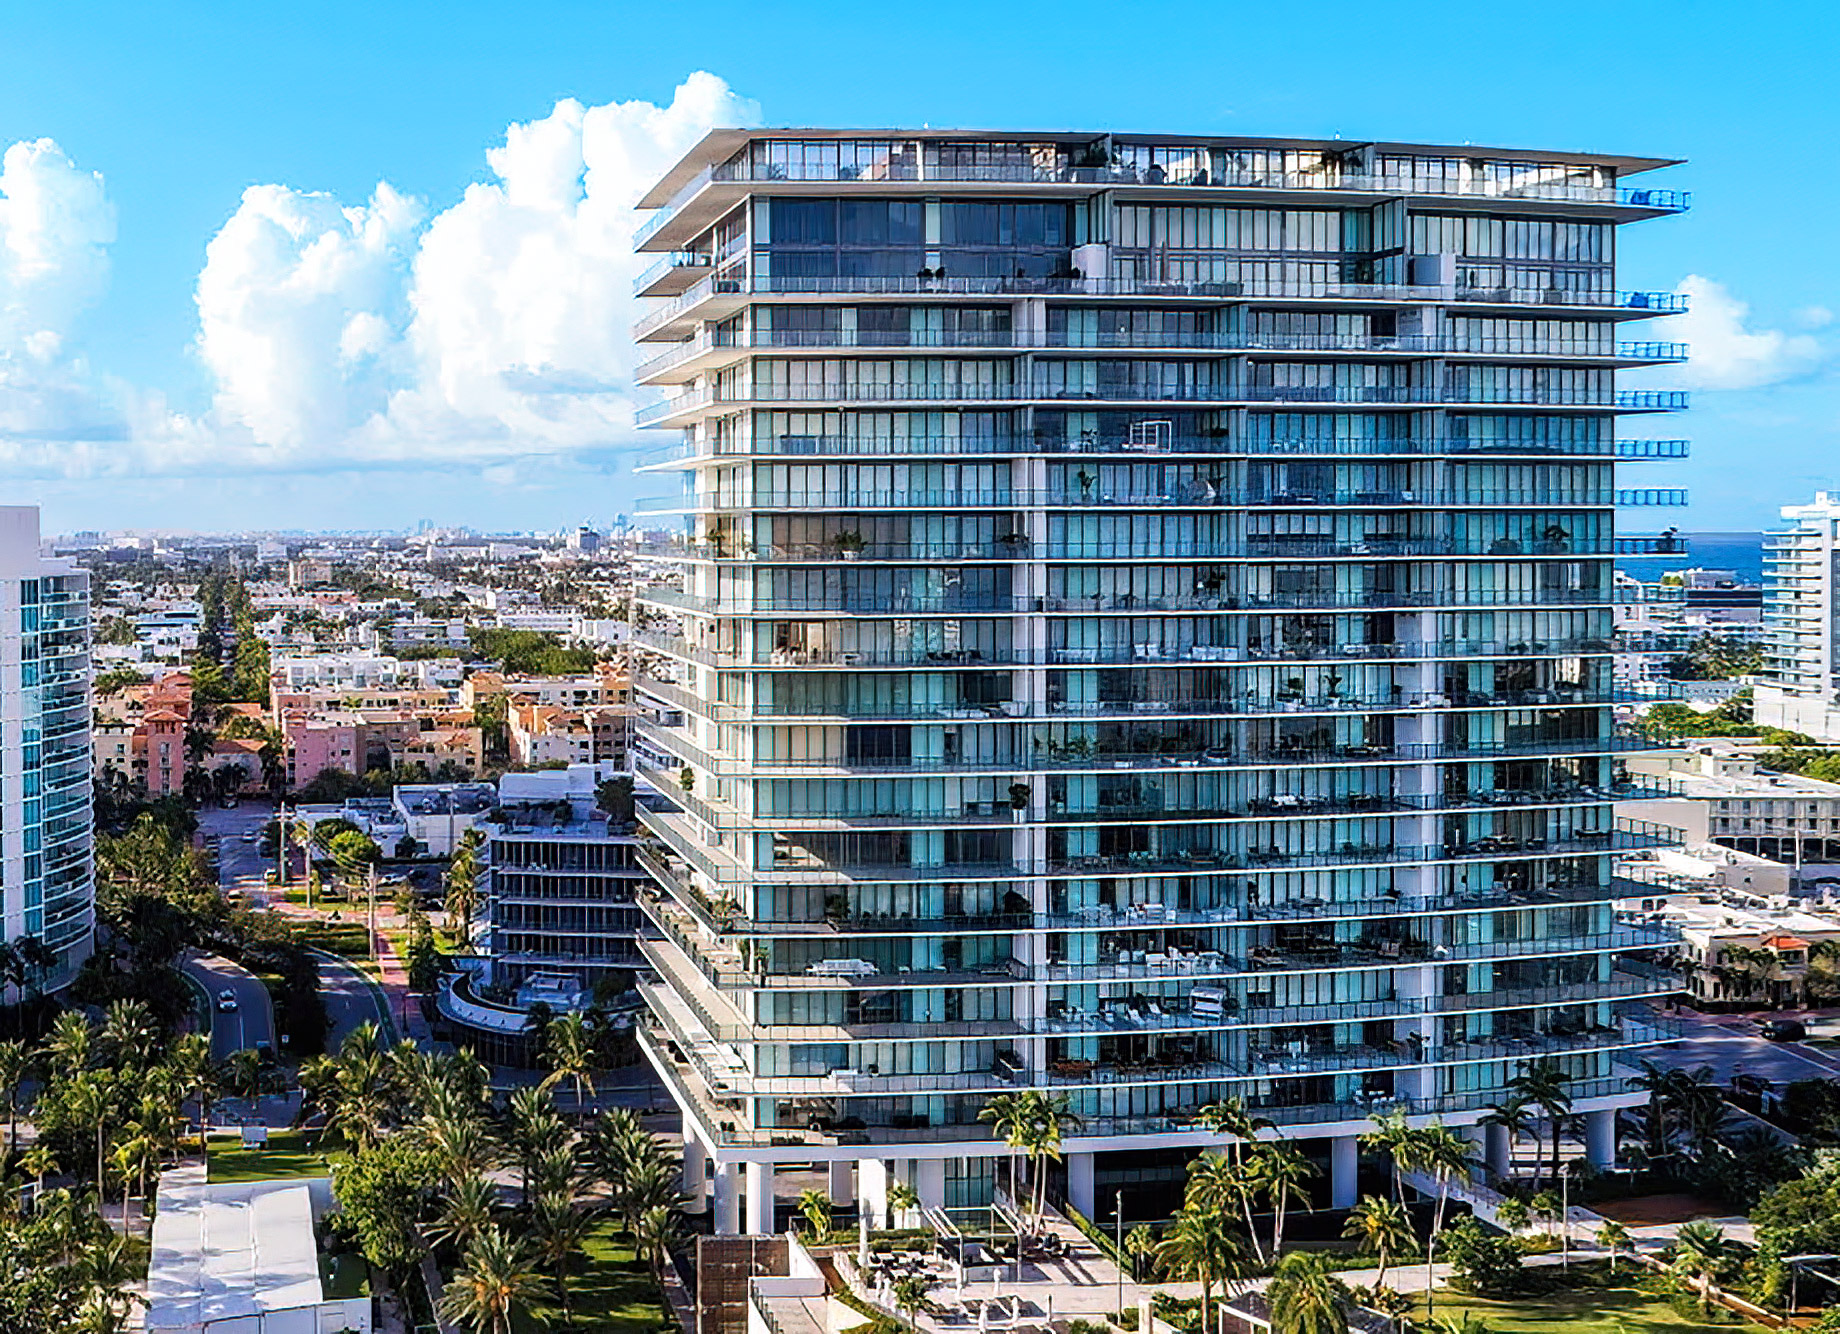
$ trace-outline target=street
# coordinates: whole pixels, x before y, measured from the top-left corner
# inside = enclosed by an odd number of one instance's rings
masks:
[[[273,1049],[275,1042],[272,1002],[267,988],[260,980],[237,964],[217,956],[192,954],[183,961],[182,968],[203,988],[210,1000],[214,1059],[223,1060],[234,1052],[265,1041]],[[233,1012],[217,1009],[217,995],[226,988],[236,996],[237,1006]]]
[[[1702,1015],[1683,1010],[1677,1017],[1685,1027],[1687,1036],[1671,1046],[1641,1053],[1664,1068],[1692,1069],[1710,1065],[1717,1083],[1728,1084],[1734,1075],[1752,1075],[1779,1087],[1798,1080],[1840,1077],[1840,1056],[1831,1050],[1800,1043],[1772,1042],[1760,1036],[1754,1018],[1740,1015]],[[1833,1025],[1811,1020],[1811,1033]]]
[[[258,832],[274,815],[273,803],[267,801],[245,799],[236,808],[226,809],[209,803],[198,812],[200,834],[218,837],[219,884],[227,892],[242,893],[251,904],[262,906],[268,899],[264,877],[266,870],[273,869],[273,861],[262,859],[257,841],[242,841],[245,833]]]

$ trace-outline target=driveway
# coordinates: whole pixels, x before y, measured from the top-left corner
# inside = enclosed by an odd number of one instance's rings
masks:
[[[218,1060],[225,1059],[232,1053],[265,1041],[274,1047],[275,1027],[271,999],[267,987],[256,977],[241,966],[219,956],[193,954],[184,959],[182,967],[204,990],[211,1002],[213,1055]],[[238,1002],[234,1011],[225,1011],[217,1009],[217,997],[226,988],[232,992]]]

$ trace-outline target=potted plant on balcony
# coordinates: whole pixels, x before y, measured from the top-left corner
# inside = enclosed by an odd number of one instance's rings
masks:
[[[1028,536],[1020,532],[1013,531],[999,538],[999,543],[1012,555],[1027,549],[1031,543]]]
[[[1082,500],[1089,500],[1091,496],[1091,490],[1097,479],[1095,475],[1082,468],[1076,475],[1076,480],[1080,487]]]
[[[1026,811],[1029,806],[1032,793],[1030,785],[1021,782],[1011,783],[1008,789],[1009,804],[1011,809],[1018,812]]]
[[[1570,534],[1562,525],[1550,524],[1542,532],[1541,551],[1545,554],[1559,554],[1567,552]]]
[[[853,560],[859,557],[865,546],[863,535],[858,530],[848,530],[835,534],[830,540],[832,546],[844,560]]]

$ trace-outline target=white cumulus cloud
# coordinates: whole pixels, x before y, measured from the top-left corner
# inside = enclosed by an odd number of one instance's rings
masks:
[[[365,206],[342,206],[332,197],[268,184],[247,189],[236,212],[208,245],[195,296],[199,315],[198,352],[217,383],[214,410],[221,423],[243,429],[261,446],[293,451],[343,437],[352,426],[385,409],[392,386],[387,357],[405,315],[402,292],[421,206],[383,183]]]
[[[485,153],[492,179],[468,187],[459,201],[423,222],[421,206],[380,183],[370,202],[358,208],[279,185],[255,186],[210,245],[198,288],[199,352],[218,385],[212,419],[248,462],[290,466],[332,458],[397,465],[416,459],[503,458],[602,448],[631,439],[631,281],[640,264],[630,249],[638,198],[666,169],[714,126],[754,123],[759,111],[712,74],[691,74],[666,106],[639,101],[590,106],[565,99],[543,118],[509,126],[503,144]]]
[[[45,453],[46,442],[78,434],[119,433],[111,410],[100,401],[85,365],[74,354],[73,332],[79,318],[106,290],[109,268],[107,247],[116,237],[116,219],[99,174],[79,169],[52,140],[44,139],[10,145],[0,157],[0,461],[18,450]]]
[[[1689,311],[1671,323],[1671,334],[1690,344],[1690,358],[1685,368],[1684,381],[1692,387],[1711,390],[1759,388],[1792,379],[1814,369],[1825,356],[1821,341],[1807,334],[1791,334],[1777,329],[1755,329],[1748,326],[1749,306],[1716,281],[1699,275],[1689,275],[1676,289],[1689,298]]]

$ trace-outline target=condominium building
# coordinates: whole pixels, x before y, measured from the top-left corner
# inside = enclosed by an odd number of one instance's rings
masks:
[[[772,1229],[775,1164],[830,1162],[832,1194],[881,1213],[890,1177],[910,1180],[927,1205],[987,1201],[1006,1149],[979,1115],[996,1095],[1030,1088],[1065,1097],[1072,1112],[1058,1182],[1085,1213],[1111,1209],[1115,1191],[1176,1190],[1185,1156],[1220,1139],[1195,1122],[1201,1108],[1237,1097],[1327,1165],[1328,1203],[1354,1202],[1358,1134],[1380,1108],[1483,1132],[1478,1121],[1530,1060],[1561,1063],[1598,1163],[1612,1156],[1615,1108],[1632,1104],[1617,1062],[1663,1034],[1621,1007],[1669,986],[1626,958],[1667,935],[1614,922],[1611,866],[1618,773],[1610,687],[1613,458],[1668,455],[1655,441],[1617,440],[1617,416],[1679,407],[1679,394],[1615,389],[1616,369],[1680,359],[1683,348],[1624,336],[1681,299],[1615,287],[1617,225],[1684,209],[1684,196],[1623,183],[1663,161],[1581,154],[1315,141],[1058,134],[715,130],[644,197],[640,382],[671,392],[639,418],[675,437],[646,467],[682,481],[653,511],[683,515],[678,543],[647,550],[675,574],[639,594],[636,766],[677,808],[639,812],[651,874],[647,1050],[682,1108],[692,1188],[712,1162],[717,1231]]]
[[[28,938],[48,948],[47,967],[33,979],[33,990],[66,985],[92,948],[94,907],[91,791],[89,578],[70,558],[42,558],[37,508],[0,506],[0,937],[11,945]],[[16,999],[8,987],[0,999]]]
[[[1785,529],[1769,534],[1764,544],[1765,585],[1763,619],[1765,634],[1765,678],[1755,690],[1754,717],[1759,724],[1805,733],[1824,741],[1840,741],[1840,603],[1836,596],[1836,561],[1840,554],[1840,492],[1817,492],[1812,504],[1782,507]]]

